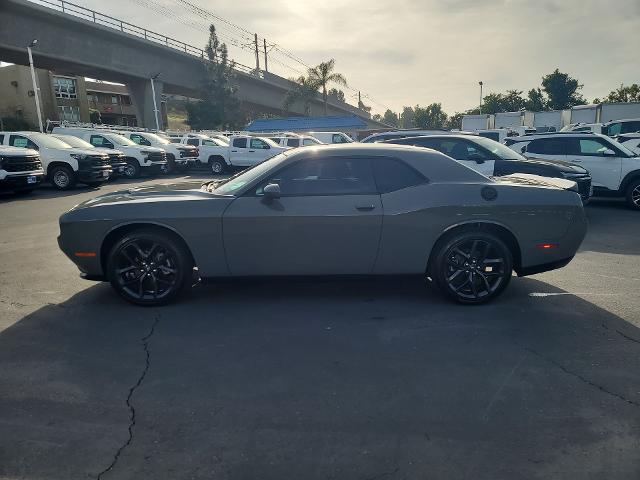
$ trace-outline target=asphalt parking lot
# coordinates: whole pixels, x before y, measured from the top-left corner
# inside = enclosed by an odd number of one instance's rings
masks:
[[[61,194],[45,187],[26,197],[0,196],[0,479],[270,479],[301,478],[362,479],[640,479],[640,213],[627,210],[621,202],[597,201],[587,208],[591,228],[578,256],[565,269],[515,280],[497,302],[476,308],[449,304],[418,281],[260,281],[239,285],[198,285],[178,303],[162,308],[138,308],[125,303],[107,285],[81,281],[75,267],[57,248],[58,216],[70,207],[99,193],[132,185],[121,180],[98,191],[82,188]],[[147,179],[135,183],[197,181],[204,176]]]

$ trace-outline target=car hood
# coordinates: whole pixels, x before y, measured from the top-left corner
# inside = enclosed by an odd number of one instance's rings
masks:
[[[104,148],[100,147],[96,147],[94,150],[97,152],[109,155],[114,155],[112,154],[119,155],[125,155],[122,151],[115,149]]]
[[[224,198],[228,199],[232,197],[217,196],[201,190],[201,182],[187,182],[185,183],[163,184],[146,187],[140,187],[117,191],[105,194],[86,201],[72,208],[69,212],[105,206],[123,205],[127,205],[147,203],[157,203],[183,201],[193,201],[210,199],[215,198]]]
[[[578,191],[577,183],[573,181],[561,178],[557,178],[545,177],[537,175],[520,173],[491,178],[496,182],[539,187],[556,188],[565,190]]]
[[[95,156],[96,154],[100,155],[104,155],[106,153],[104,152],[97,152],[96,149],[90,149],[74,148],[70,148],[68,149],[64,149],[64,151],[70,154],[77,154],[91,156]]]
[[[136,145],[129,145],[125,146],[121,145],[118,145],[118,148],[124,150],[128,149],[132,149],[138,151],[143,151],[141,150],[148,151],[154,153],[161,153],[165,152],[165,150],[161,148],[148,146]]]
[[[580,166],[565,161],[559,160],[541,159],[529,158],[524,159],[510,160],[502,160],[507,161],[522,162],[543,167],[548,167],[564,173],[576,173],[585,174],[589,172],[586,169]]]

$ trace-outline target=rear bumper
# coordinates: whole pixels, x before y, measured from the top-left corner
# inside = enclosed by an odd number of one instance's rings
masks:
[[[517,271],[518,276],[525,276],[532,275],[544,272],[561,268],[569,264],[574,257],[572,256],[565,259],[557,260],[552,262],[519,269],[518,273]]]
[[[23,174],[10,174],[0,181],[0,190],[21,190],[35,188],[44,180],[44,173],[25,173]]]

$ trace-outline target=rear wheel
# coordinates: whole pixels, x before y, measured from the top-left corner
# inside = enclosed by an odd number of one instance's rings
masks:
[[[123,176],[131,179],[139,177],[140,173],[140,166],[137,160],[133,159],[127,159],[127,164],[124,169]]]
[[[511,252],[502,240],[491,233],[466,231],[452,236],[441,244],[431,265],[431,275],[436,284],[443,293],[451,299],[457,302],[467,304],[477,304],[489,301],[500,295],[508,285],[512,275],[513,261]]]
[[[127,234],[114,245],[109,254],[107,261],[107,275],[114,289],[126,300],[135,304],[148,306],[166,304],[175,298],[184,288],[192,277],[193,269],[193,263],[188,252],[179,240],[168,234],[151,230],[137,230]]]
[[[177,167],[175,161],[175,156],[172,154],[168,154],[167,157],[166,171],[165,172],[166,174],[175,173],[177,169]]]
[[[63,165],[58,165],[51,168],[49,175],[51,182],[56,189],[61,190],[67,190],[72,189],[76,182],[76,176],[71,168]]]
[[[223,158],[215,157],[211,157],[209,160],[209,165],[213,174],[216,175],[223,174],[225,171],[227,167],[226,163]]]
[[[628,187],[627,186],[626,200],[629,206],[634,209],[640,210],[640,179],[636,179],[632,181]]]

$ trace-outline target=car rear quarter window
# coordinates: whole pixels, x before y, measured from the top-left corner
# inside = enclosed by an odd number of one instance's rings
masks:
[[[373,163],[373,168],[376,184],[380,193],[387,193],[426,183],[427,179],[421,174],[401,160],[390,158],[376,158]]]
[[[539,138],[531,141],[527,146],[526,152],[529,153],[551,155],[564,155],[566,154],[568,138]]]
[[[188,139],[187,142],[188,145],[197,146],[199,146],[200,140],[198,139]]]

